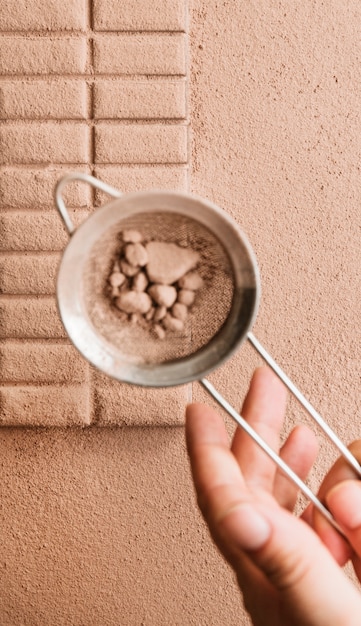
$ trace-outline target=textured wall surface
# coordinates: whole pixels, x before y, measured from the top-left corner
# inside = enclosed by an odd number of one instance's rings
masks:
[[[249,624],[231,573],[210,543],[195,505],[184,448],[183,417],[185,403],[191,398],[205,399],[199,385],[156,391],[136,389],[110,381],[83,361],[67,339],[57,314],[54,293],[57,266],[67,238],[51,198],[55,183],[64,172],[89,172],[125,191],[156,188],[190,190],[217,203],[235,218],[249,237],[259,261],[262,283],[261,305],[254,332],[346,442],[360,436],[360,270],[361,43],[360,39],[361,7],[358,1],[317,3],[311,0],[228,2],[196,0],[121,0],[1,0],[0,7],[0,420],[0,469],[1,568],[0,626],[208,626]],[[210,378],[237,407],[258,358],[247,344]],[[68,188],[65,199],[75,223],[80,223],[107,198],[79,183]],[[336,453],[321,435],[321,452],[309,482],[314,489]],[[305,416],[291,400],[285,432]]]

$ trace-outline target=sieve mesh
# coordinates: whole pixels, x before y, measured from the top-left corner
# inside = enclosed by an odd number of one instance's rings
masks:
[[[205,347],[219,332],[229,316],[234,295],[234,275],[229,255],[215,234],[198,221],[177,213],[161,210],[157,212],[143,212],[121,219],[112,225],[93,245],[83,270],[82,289],[83,312],[99,336],[118,350],[128,362],[139,365],[167,363],[188,357]],[[145,241],[151,240],[172,243],[197,251],[201,257],[196,271],[203,277],[204,286],[197,292],[195,302],[191,308],[183,332],[170,333],[162,340],[153,336],[146,325],[136,324],[123,320],[120,311],[111,303],[108,292],[107,281],[115,259],[119,254],[122,245],[120,234],[123,229],[137,229],[143,234]]]

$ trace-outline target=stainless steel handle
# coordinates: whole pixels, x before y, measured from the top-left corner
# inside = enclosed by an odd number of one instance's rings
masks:
[[[361,476],[361,467],[359,463],[350,451],[323,419],[301,392],[288,377],[252,333],[248,333],[247,338],[254,348],[280,379],[308,413],[338,449],[341,454],[355,471],[360,478]]]
[[[96,188],[101,190],[115,198],[120,198],[123,194],[115,188],[105,183],[90,175],[83,173],[70,173],[61,178],[58,182],[55,189],[55,203],[61,217],[70,236],[72,235],[76,228],[71,220],[62,195],[63,190],[67,184],[77,180],[85,182]]]
[[[344,534],[341,528],[328,510],[311,490],[298,476],[274,451],[258,434],[247,422],[222,396],[207,379],[202,379],[198,381],[213,398],[235,421],[273,461],[283,473],[287,477],[291,480],[338,532],[344,536]]]
[[[310,489],[297,475],[272,449],[244,419],[223,397],[213,386],[208,380],[203,379],[199,381],[206,390],[217,402],[273,461],[283,473],[287,477],[293,482],[340,534],[344,535],[342,530],[326,507],[320,501]],[[246,337],[254,348],[275,373],[333,443],[337,447],[341,454],[354,470],[359,478],[361,476],[361,466],[357,460],[350,451],[323,419],[320,415],[274,360],[250,331]]]

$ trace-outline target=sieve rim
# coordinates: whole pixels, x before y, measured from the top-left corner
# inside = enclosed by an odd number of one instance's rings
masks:
[[[73,232],[63,252],[58,270],[56,295],[59,314],[65,329],[71,341],[84,358],[102,372],[121,382],[147,387],[157,387],[178,386],[202,378],[228,360],[246,338],[257,316],[260,298],[260,276],[256,258],[248,239],[233,218],[211,201],[196,195],[184,192],[164,190],[128,192],[97,209]],[[203,225],[219,239],[227,251],[233,270],[237,269],[237,252],[234,246],[238,243],[246,251],[252,271],[253,295],[247,324],[243,324],[242,331],[237,328],[237,318],[230,324],[228,318],[225,323],[226,331],[223,329],[204,346],[194,353],[171,362],[146,364],[132,364],[129,359],[102,337],[88,321],[81,303],[81,286],[82,270],[93,246],[108,229],[126,218],[145,212],[162,212],[182,214]],[[234,244],[231,248],[209,227],[210,217],[215,220]],[[240,292],[243,288],[239,275],[236,279],[234,300],[240,297]],[[182,204],[182,210],[174,207],[175,200]]]

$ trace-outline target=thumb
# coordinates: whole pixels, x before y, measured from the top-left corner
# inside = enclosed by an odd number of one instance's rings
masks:
[[[361,555],[361,482],[354,480],[347,480],[340,483],[330,490],[326,497],[328,506],[339,522],[348,534],[354,541],[354,549]]]
[[[355,553],[353,558],[353,562],[358,578],[361,579],[361,482],[354,480],[347,480],[339,483],[329,491],[326,497],[327,504],[330,510],[341,526],[351,545]]]
[[[251,532],[245,538],[245,530],[249,525],[249,519],[245,528],[245,511],[243,506],[235,507],[222,521],[220,530],[239,550],[239,563],[233,562],[240,579],[244,578],[244,561],[242,554],[246,551],[250,560],[265,576],[275,589],[279,591],[285,615],[294,626],[328,626],[333,625],[358,626],[361,607],[361,596],[339,567],[317,536],[304,522],[283,509],[270,503],[257,502],[251,505],[247,502],[247,509],[252,509],[252,513],[258,521],[257,532],[253,537],[254,545],[250,541]],[[268,531],[261,527],[261,518]]]

